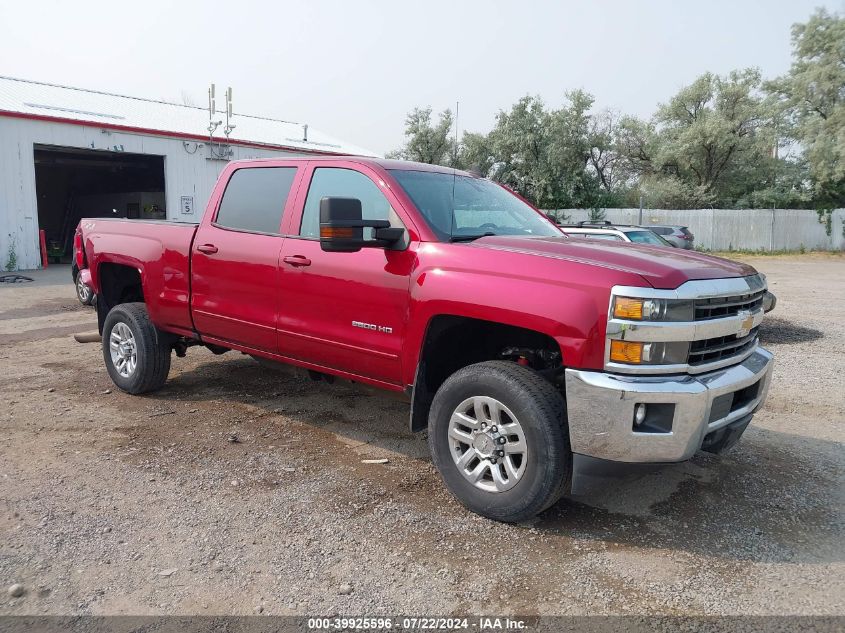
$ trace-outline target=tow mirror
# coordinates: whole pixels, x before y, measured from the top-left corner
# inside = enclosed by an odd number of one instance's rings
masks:
[[[325,197],[320,200],[320,239],[321,249],[328,252],[356,252],[365,247],[385,247],[397,243],[404,236],[404,229],[391,227],[388,220],[363,220],[361,201],[355,198]],[[373,228],[373,240],[364,240],[364,228]]]

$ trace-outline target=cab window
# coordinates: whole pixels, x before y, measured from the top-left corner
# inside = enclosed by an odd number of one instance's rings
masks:
[[[278,234],[284,209],[296,172],[296,167],[263,167],[261,168],[242,168],[235,171],[227,184],[215,221],[216,226],[243,231]]]
[[[392,226],[403,226],[384,195],[369,177],[359,172],[344,168],[322,167],[315,169],[308,192],[303,212],[299,233],[300,237],[319,238],[319,212],[320,200],[325,197],[343,197],[356,198],[361,201],[363,220],[389,220]]]

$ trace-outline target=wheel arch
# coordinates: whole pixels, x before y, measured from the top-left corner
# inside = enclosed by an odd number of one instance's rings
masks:
[[[143,268],[129,264],[106,261],[100,263],[97,268],[97,303],[98,325],[99,332],[102,333],[106,317],[111,309],[117,305],[136,302],[145,303]]]
[[[423,337],[411,392],[410,430],[414,432],[424,430],[428,423],[428,414],[436,391],[450,375],[466,366],[489,360],[510,360],[533,368],[553,382],[563,372],[563,356],[561,348],[554,337],[540,331],[514,325],[454,314],[437,314],[429,320]]]

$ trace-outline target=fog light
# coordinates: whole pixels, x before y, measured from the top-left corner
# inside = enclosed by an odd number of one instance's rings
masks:
[[[634,421],[635,426],[640,426],[644,421],[646,417],[647,410],[646,405],[641,403],[642,404],[637,404],[635,408]]]

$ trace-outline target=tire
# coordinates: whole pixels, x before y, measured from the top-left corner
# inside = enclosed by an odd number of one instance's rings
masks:
[[[90,287],[83,283],[80,274],[77,274],[75,280],[75,285],[77,298],[82,305],[92,305],[94,298],[94,294]]]
[[[554,386],[531,369],[506,361],[489,361],[468,366],[451,375],[436,392],[429,415],[429,446],[433,461],[449,489],[465,507],[478,514],[502,522],[524,521],[553,505],[561,496],[571,480],[572,464],[564,398]],[[472,401],[459,421],[468,419],[481,401],[482,413],[472,418],[480,429],[478,419],[503,423],[504,431],[495,424],[488,424],[487,432],[495,426],[499,435],[493,432],[491,441],[475,439],[480,449],[487,450],[491,445],[506,452],[504,457],[493,456],[498,465],[470,453],[472,444],[462,451],[464,444],[450,436],[450,423],[454,415]],[[484,478],[474,484],[463,471],[485,469]],[[453,430],[465,434],[471,427],[456,426]],[[517,462],[517,452],[521,447],[526,450]],[[495,467],[499,469],[499,481],[493,476]],[[458,459],[468,459],[462,470]],[[499,448],[503,435],[508,435]],[[510,469],[505,461],[511,458]]]
[[[127,303],[117,305],[109,311],[104,323],[102,339],[102,346],[104,359],[108,373],[116,386],[127,393],[138,394],[153,391],[163,386],[167,378],[171,362],[171,348],[169,336],[156,328],[150,320],[144,303]],[[112,342],[122,341],[124,345],[115,347],[116,359],[113,355]]]

